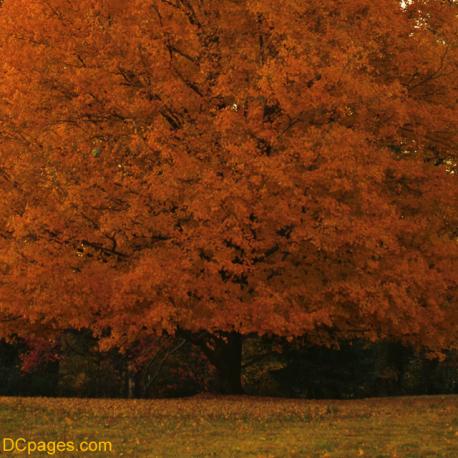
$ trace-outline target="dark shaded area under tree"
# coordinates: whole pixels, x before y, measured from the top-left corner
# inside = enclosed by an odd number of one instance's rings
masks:
[[[449,352],[445,361],[431,360],[394,342],[370,344],[358,341],[345,343],[338,349],[310,346],[303,342],[288,343],[284,340],[251,336],[243,339],[241,381],[246,394],[311,398],[351,398],[379,396],[458,393],[458,354]],[[94,338],[87,332],[68,331],[61,340],[59,360],[42,363],[28,372],[22,371],[23,355],[27,349],[22,341],[14,345],[0,342],[0,395],[102,397],[136,397],[143,398],[187,396],[204,392],[225,393],[233,389],[221,383],[223,371],[232,365],[217,368],[217,360],[209,364],[202,342],[197,336],[190,340],[170,338],[162,342],[156,354],[133,365],[128,356],[115,351],[99,352]]]

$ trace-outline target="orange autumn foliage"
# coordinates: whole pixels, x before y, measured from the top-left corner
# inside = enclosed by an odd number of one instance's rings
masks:
[[[253,333],[293,337],[306,334],[320,344],[345,338],[396,339],[436,351],[457,347],[457,191],[455,170],[457,157],[458,8],[454,1],[413,0],[403,9],[397,0],[224,0],[78,0],[4,0],[0,10],[0,192],[0,334],[54,335],[67,327],[92,329],[106,347],[123,347],[151,333],[190,331]]]

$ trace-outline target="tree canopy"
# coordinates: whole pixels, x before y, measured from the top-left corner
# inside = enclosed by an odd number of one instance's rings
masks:
[[[402,8],[397,0],[307,0],[102,0],[5,0],[0,9],[0,182],[2,197],[0,204],[0,333],[52,336],[69,327],[91,329],[105,347],[125,347],[147,335],[164,332],[266,334],[292,337],[307,334],[314,342],[326,344],[353,337],[376,339],[392,338],[436,351],[457,346],[457,193],[455,169],[457,150],[458,10],[454,1],[413,0]]]

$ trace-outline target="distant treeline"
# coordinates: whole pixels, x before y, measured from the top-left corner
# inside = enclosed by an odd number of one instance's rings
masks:
[[[303,343],[289,343],[271,338],[261,338],[253,336],[244,339],[242,383],[246,394],[314,398],[354,398],[358,397],[458,393],[458,354],[451,352],[444,361],[431,359],[397,343],[389,342],[370,344],[360,341],[343,343],[339,349],[331,349],[307,345]],[[148,358],[137,358],[135,362],[129,359],[134,357],[116,351],[102,352],[97,350],[96,341],[86,332],[68,331],[59,348],[57,357],[43,358],[34,366],[28,360],[27,346],[22,342],[10,343],[0,342],[0,395],[103,397],[167,397],[192,395],[202,392],[218,392],[218,382],[214,371],[198,348],[187,342],[170,338],[157,342],[156,351]]]

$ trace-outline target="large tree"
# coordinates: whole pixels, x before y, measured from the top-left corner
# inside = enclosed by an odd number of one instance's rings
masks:
[[[306,335],[314,342],[327,344],[350,338],[395,339],[436,352],[457,346],[457,190],[454,169],[457,148],[458,12],[454,1],[413,0],[402,8],[397,0],[131,0],[5,0],[0,10],[0,178],[2,197],[0,204],[0,333],[55,336],[66,328],[90,328],[104,347],[128,348],[152,334],[179,333],[202,347],[221,375],[226,392],[240,392],[241,336],[254,333],[292,337]]]

